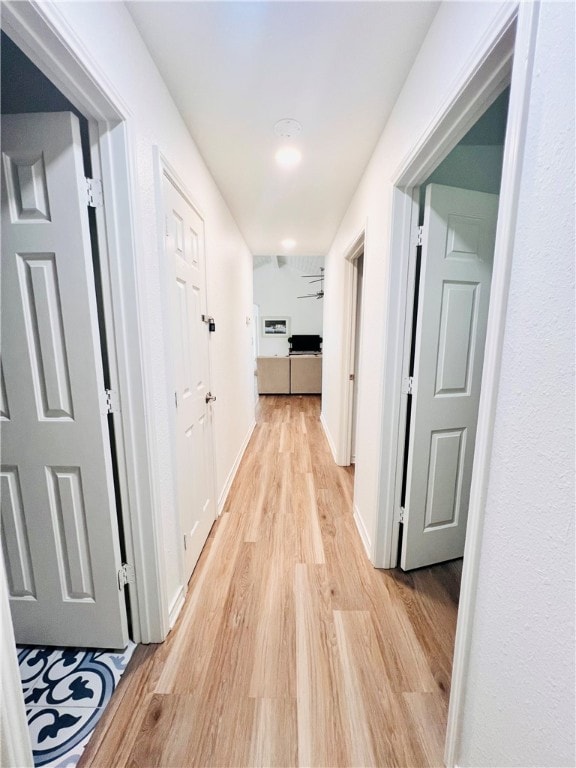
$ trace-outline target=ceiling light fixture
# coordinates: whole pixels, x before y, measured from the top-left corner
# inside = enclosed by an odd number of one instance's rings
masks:
[[[282,240],[281,244],[284,249],[287,250],[291,250],[296,246],[296,242],[294,239],[290,238],[285,238],[287,239]]]
[[[286,169],[292,168],[298,165],[302,158],[301,152],[296,147],[285,145],[278,150],[275,155],[276,162],[282,167]]]

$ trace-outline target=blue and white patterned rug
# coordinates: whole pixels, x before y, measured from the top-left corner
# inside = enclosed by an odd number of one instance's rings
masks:
[[[127,648],[121,652],[60,648],[18,647],[18,657],[35,766],[44,766],[52,768],[75,768],[89,739],[136,647],[132,641]]]

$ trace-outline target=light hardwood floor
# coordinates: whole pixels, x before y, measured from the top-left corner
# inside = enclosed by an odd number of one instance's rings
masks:
[[[335,466],[319,421],[320,397],[270,396],[260,398],[258,423],[222,514],[214,527],[191,580],[186,604],[173,631],[163,645],[139,646],[80,763],[80,767],[193,766],[304,766],[441,766],[460,577],[459,561],[409,573],[375,570],[366,557],[352,517],[353,469]]]

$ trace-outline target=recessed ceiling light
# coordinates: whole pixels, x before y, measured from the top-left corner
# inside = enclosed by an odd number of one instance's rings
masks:
[[[301,152],[296,147],[285,145],[276,152],[275,157],[277,163],[284,168],[292,168],[299,164],[302,158]]]
[[[282,247],[286,250],[292,250],[296,245],[296,241],[291,238],[287,238],[281,241],[281,243]]]

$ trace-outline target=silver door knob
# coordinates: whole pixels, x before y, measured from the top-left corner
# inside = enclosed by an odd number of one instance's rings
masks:
[[[205,399],[206,403],[213,402],[217,400],[216,396],[212,395],[209,391],[206,395]]]

